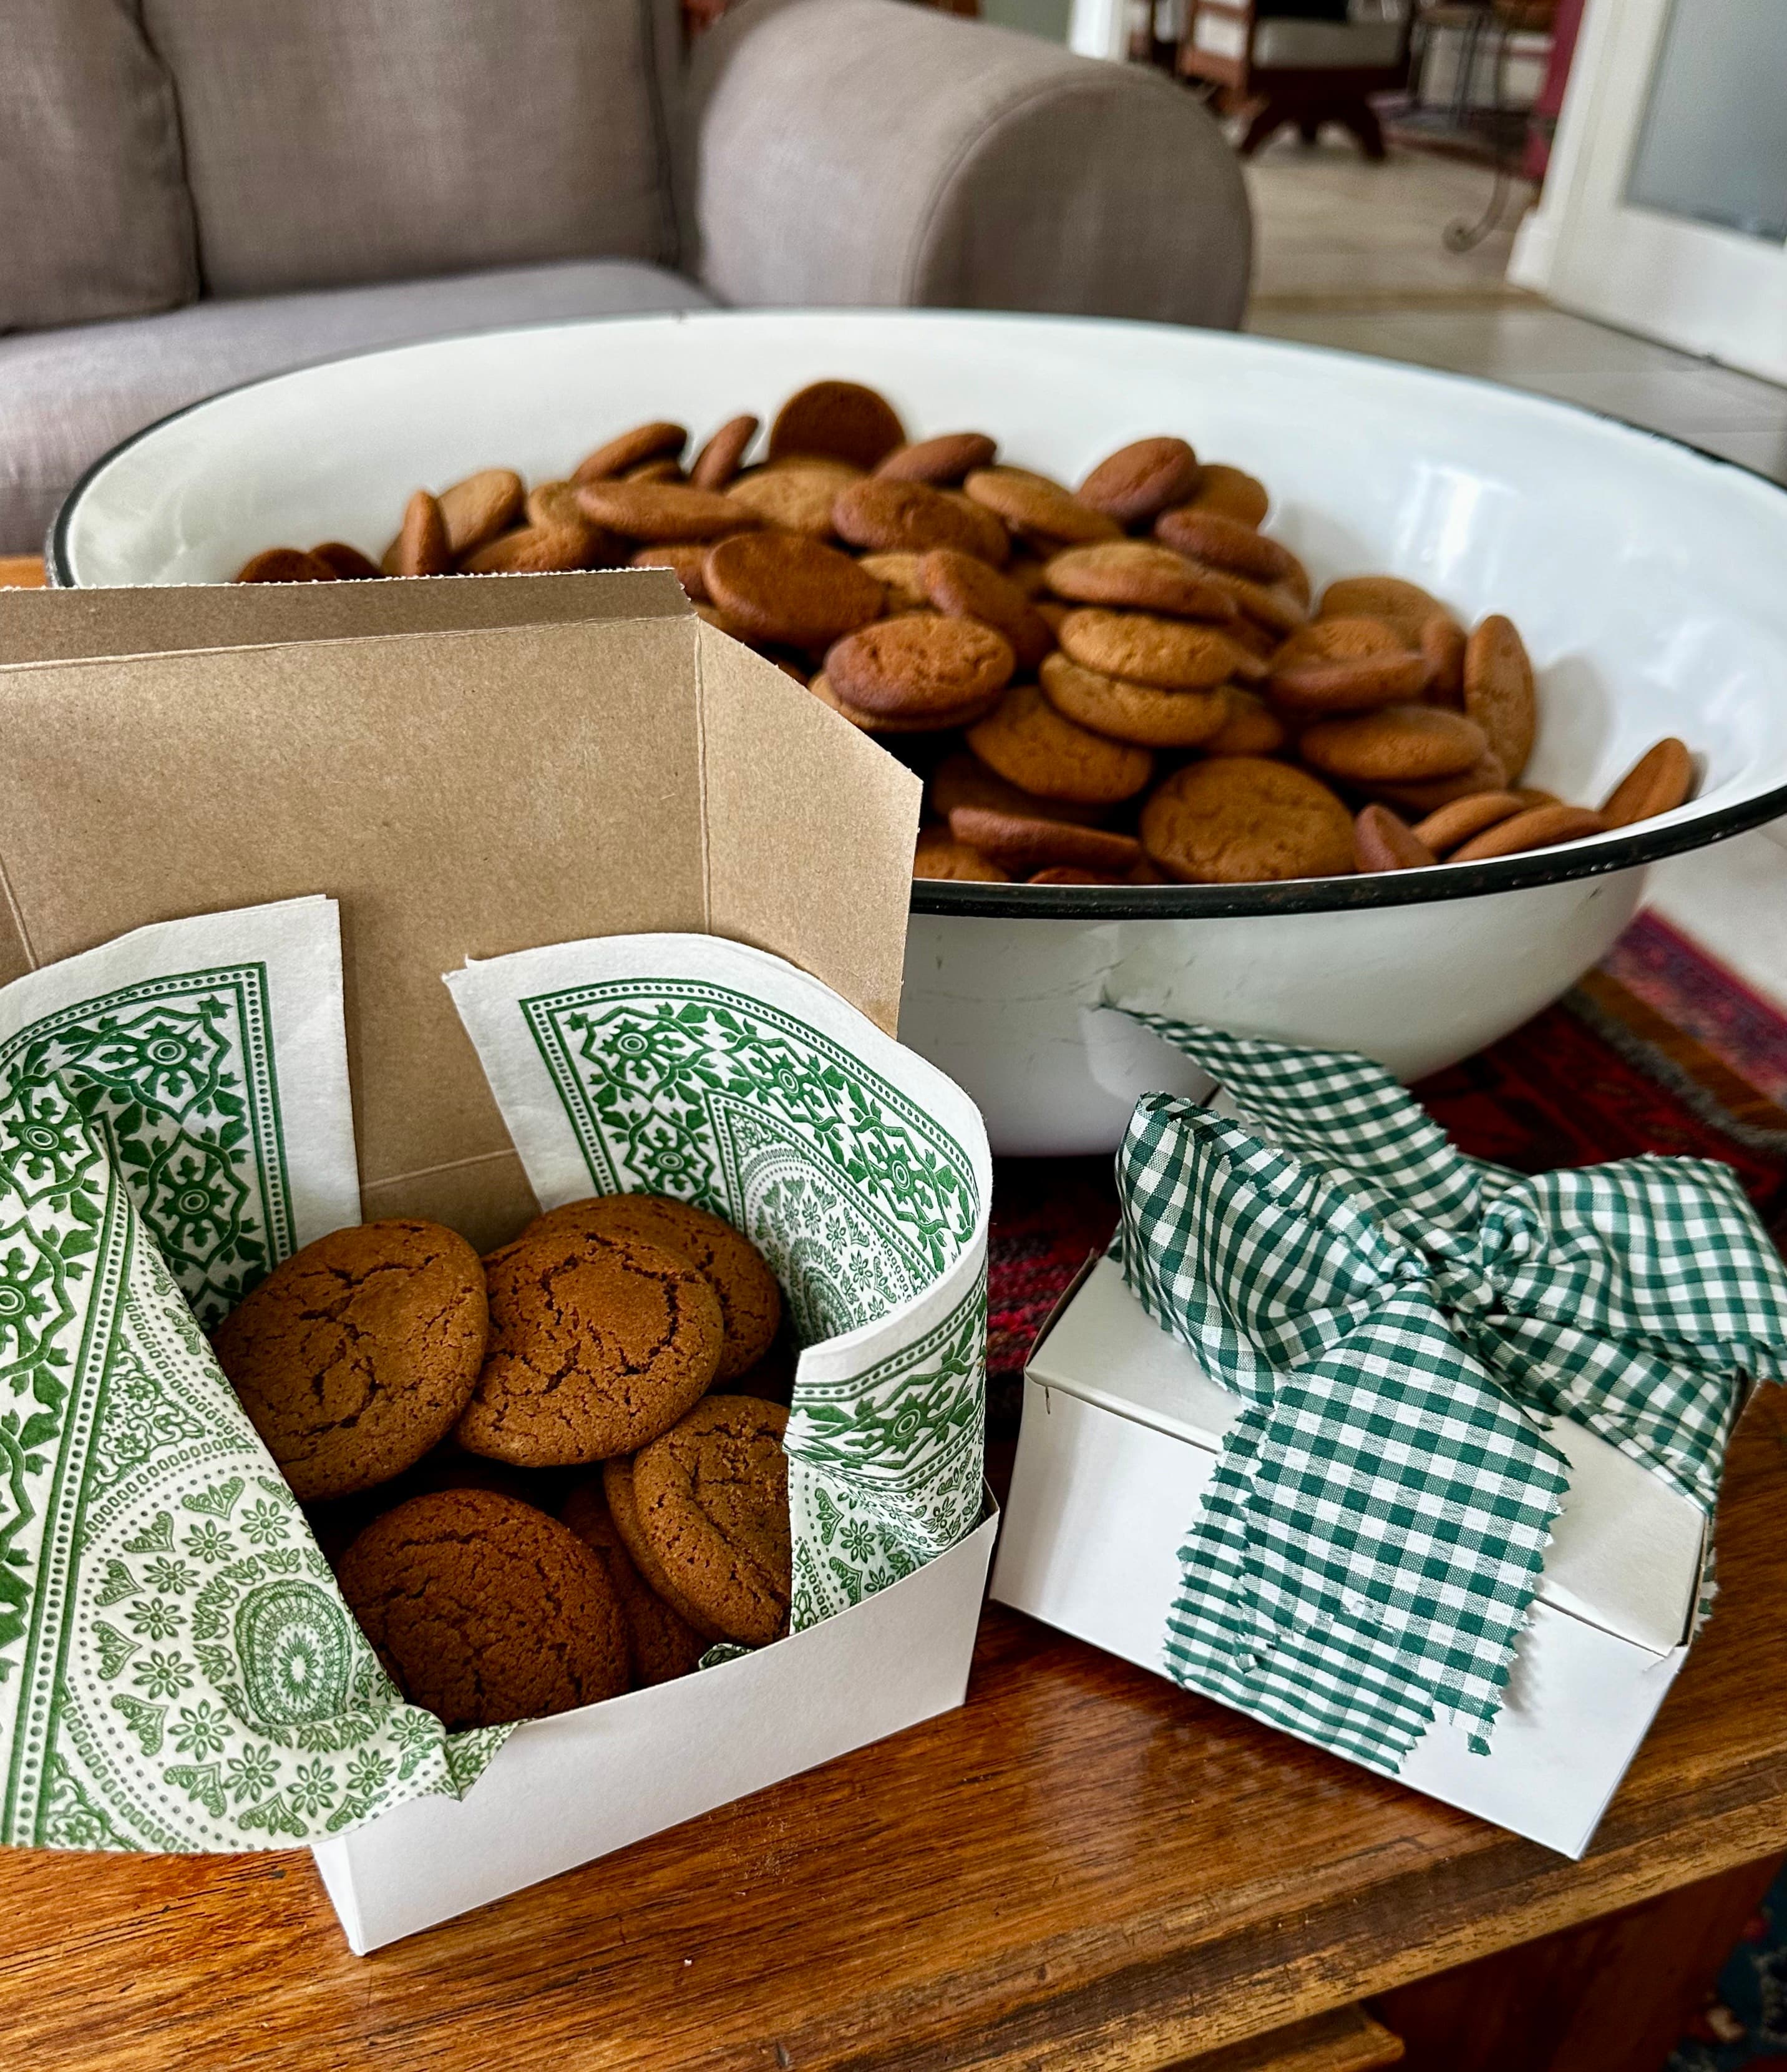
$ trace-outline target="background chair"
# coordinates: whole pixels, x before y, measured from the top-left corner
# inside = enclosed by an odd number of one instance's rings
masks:
[[[1214,121],[1183,90],[1140,69],[1093,63],[1039,39],[890,0],[742,0],[684,57],[676,0],[0,0],[0,554],[31,550],[82,469],[129,432],[217,388],[339,353],[507,324],[733,304],[925,305],[1074,312],[1232,327],[1247,294],[1251,228],[1241,178]]]
[[[1310,141],[1325,121],[1339,122],[1355,134],[1366,158],[1380,161],[1385,154],[1382,130],[1369,97],[1404,88],[1408,79],[1413,0],[1346,0],[1325,17],[1310,0],[1285,0],[1296,13],[1280,13],[1270,0],[1187,0],[1189,17],[1177,58],[1181,76],[1211,83],[1225,111],[1251,115],[1238,150],[1248,157],[1287,122],[1295,122]]]

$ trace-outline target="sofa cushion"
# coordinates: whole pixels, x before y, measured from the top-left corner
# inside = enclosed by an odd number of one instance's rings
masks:
[[[131,0],[0,0],[0,331],[135,314],[187,302],[198,292],[191,209],[183,178],[178,128],[170,81],[142,39]]]
[[[354,351],[507,325],[709,306],[709,298],[681,277],[643,264],[599,261],[290,297],[207,303],[134,321],[0,338],[0,553],[35,551],[62,500],[84,469],[131,432],[203,396],[261,376]]]
[[[143,0],[145,27],[175,81],[207,293],[247,296],[590,256],[675,262],[665,121],[657,78],[660,8],[655,0]]]

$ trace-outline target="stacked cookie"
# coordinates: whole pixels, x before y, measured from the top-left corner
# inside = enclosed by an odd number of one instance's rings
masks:
[[[1693,787],[1692,757],[1679,741],[1662,742],[1594,809],[1521,787],[1538,720],[1534,676],[1517,629],[1497,615],[1470,631],[1414,583],[1382,575],[1332,583],[1313,608],[1308,571],[1264,526],[1269,494],[1259,480],[1168,435],[1138,439],[1099,462],[1075,487],[1000,461],[991,436],[969,431],[912,441],[887,401],[860,384],[828,380],[798,391],[774,417],[761,462],[746,466],[759,422],[746,414],[722,425],[684,468],[687,430],[668,420],[639,425],[595,448],[567,477],[528,489],[511,470],[489,468],[438,493],[417,490],[380,563],[339,541],[257,555],[237,580],[271,581],[655,565],[671,567],[708,621],[760,651],[927,779],[927,814],[914,865],[918,877],[1062,884],[1236,883],[1481,860],[1574,840],[1680,804]]]
[[[762,1256],[724,1220],[687,1204],[650,1196],[610,1196],[553,1211],[483,1260],[454,1232],[427,1223],[392,1219],[331,1233],[282,1263],[216,1330],[214,1349],[252,1420],[336,1559],[342,1591],[405,1696],[459,1728],[566,1710],[688,1672],[714,1641],[765,1645],[786,1630],[791,1568],[782,1404],[754,1394],[785,1371],[781,1290]]]

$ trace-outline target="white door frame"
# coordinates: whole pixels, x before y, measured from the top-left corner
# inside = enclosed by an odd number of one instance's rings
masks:
[[[1508,277],[1562,306],[1777,381],[1787,382],[1787,246],[1627,203],[1625,187],[1668,16],[1670,0],[1588,0],[1540,205],[1520,228]]]

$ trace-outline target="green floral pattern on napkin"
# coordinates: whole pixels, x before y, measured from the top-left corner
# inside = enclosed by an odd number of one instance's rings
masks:
[[[0,1749],[6,1765],[0,1840],[74,1848],[180,1851],[253,1848],[321,1840],[415,1796],[463,1793],[508,1730],[450,1737],[435,1716],[404,1704],[350,1615],[295,1502],[244,1416],[80,1100],[55,1077],[18,1075],[0,1091]]]
[[[517,1003],[580,1146],[593,1192],[651,1191],[684,1198],[722,1216],[758,1244],[778,1272],[803,1342],[830,1338],[878,1320],[935,1283],[971,1249],[984,1207],[969,1151],[888,1078],[789,1009],[713,980],[643,976],[557,989]],[[982,1504],[986,1289],[984,1259],[947,1316],[844,1378],[797,1382],[787,1435],[795,1562],[792,1623],[797,1630],[856,1603],[947,1550],[978,1523]]]

